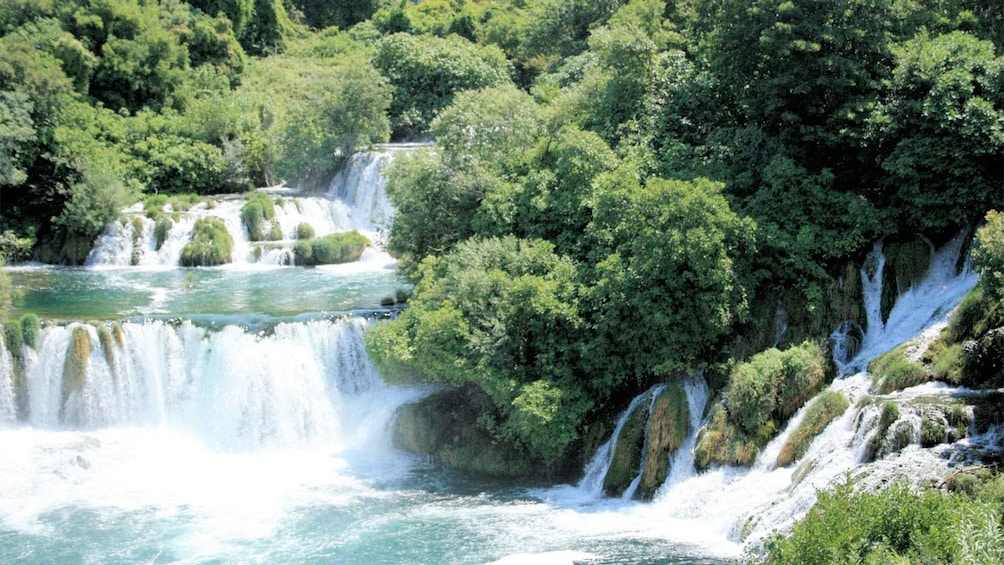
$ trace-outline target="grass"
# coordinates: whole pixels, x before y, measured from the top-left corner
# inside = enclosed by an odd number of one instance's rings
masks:
[[[872,361],[867,369],[873,374],[873,380],[877,385],[878,394],[886,394],[921,384],[930,380],[931,375],[922,363],[910,360],[906,356],[907,347],[902,345],[886,353]]]
[[[778,455],[777,466],[781,467],[789,465],[804,456],[814,438],[818,436],[831,422],[845,412],[849,406],[848,399],[841,393],[830,389],[817,396],[808,407],[804,417],[799,425],[792,433]]]

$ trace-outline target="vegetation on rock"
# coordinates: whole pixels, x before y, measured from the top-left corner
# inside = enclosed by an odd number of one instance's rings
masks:
[[[366,237],[356,231],[349,232],[339,232],[318,238],[298,241],[294,248],[294,260],[296,265],[306,266],[327,265],[357,261],[365,250],[371,243]]]
[[[222,219],[216,217],[208,216],[197,219],[193,228],[191,240],[181,251],[181,264],[186,267],[211,266],[220,265],[231,261],[234,241]]]

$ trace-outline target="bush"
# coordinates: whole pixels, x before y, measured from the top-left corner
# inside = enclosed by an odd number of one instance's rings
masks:
[[[817,397],[808,408],[800,424],[792,433],[778,455],[777,466],[786,466],[799,459],[805,454],[813,439],[817,436],[835,419],[845,412],[849,405],[847,398],[840,392],[828,390]]]
[[[818,502],[804,519],[796,523],[789,537],[776,536],[766,544],[764,562],[771,565],[815,563],[882,563],[901,562],[924,563],[1001,563],[1004,558],[1004,533],[1001,526],[1001,507],[978,495],[975,500],[965,495],[944,494],[932,490],[914,491],[904,484],[896,484],[879,492],[858,492],[848,481],[831,491],[820,493]]]
[[[173,219],[162,217],[157,219],[155,223],[154,233],[155,239],[155,248],[158,252],[162,247],[167,238],[168,233],[174,224]]]
[[[204,217],[198,219],[194,225],[191,242],[184,247],[181,254],[181,262],[183,266],[187,267],[220,265],[231,261],[234,242],[225,224],[219,217]]]
[[[313,227],[308,223],[300,223],[296,229],[296,239],[301,240],[306,240],[311,239],[315,237],[315,231]]]
[[[748,466],[754,463],[758,448],[754,441],[745,435],[729,418],[722,406],[718,405],[714,409],[709,422],[700,432],[694,454],[694,465],[699,470],[704,470],[715,464]]]
[[[335,264],[357,261],[365,249],[371,242],[364,236],[357,231],[333,233],[332,234],[319,238],[298,242],[294,248],[294,264],[307,266]]]

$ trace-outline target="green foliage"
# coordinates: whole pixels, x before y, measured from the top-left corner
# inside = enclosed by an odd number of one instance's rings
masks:
[[[903,345],[892,350],[873,360],[869,365],[868,370],[873,374],[873,379],[878,385],[878,394],[885,394],[927,382],[932,377],[922,364],[907,358],[907,346]]]
[[[91,342],[88,330],[83,325],[75,325],[72,330],[70,343],[64,363],[60,403],[60,420],[65,423],[76,423],[71,421],[73,414],[70,410],[70,401],[82,394],[86,382],[87,370],[91,353]]]
[[[722,397],[730,418],[747,435],[754,436],[764,428],[772,419],[776,422],[784,422],[822,387],[825,380],[825,361],[820,346],[812,342],[806,342],[801,345],[782,351],[772,348],[754,356],[747,362],[739,364],[733,369],[728,387]]]
[[[984,225],[980,227],[976,234],[976,239],[972,251],[973,268],[980,274],[980,286],[991,296],[999,300],[1004,298],[1004,214],[992,209],[986,215]]]
[[[832,390],[827,390],[816,397],[808,407],[799,426],[792,432],[779,454],[777,460],[777,466],[781,467],[789,465],[798,460],[805,454],[813,440],[835,419],[844,413],[849,406],[848,400],[842,393]]]
[[[275,205],[273,200],[268,194],[261,192],[254,192],[249,194],[244,205],[241,210],[241,217],[244,224],[247,227],[250,241],[264,241],[268,239],[266,230],[267,222],[271,222],[275,216]]]
[[[39,336],[41,328],[41,323],[37,315],[33,313],[29,313],[22,316],[19,322],[23,344],[37,350]]]
[[[575,269],[571,262],[555,254],[552,245],[543,241],[525,241],[511,237],[464,241],[439,261],[427,259],[420,270],[421,278],[409,306],[397,319],[382,323],[366,334],[367,348],[382,374],[393,379],[413,378],[453,385],[471,383],[488,393],[501,420],[488,430],[529,451],[535,458],[548,463],[561,454],[577,436],[581,420],[591,406],[590,396],[585,396],[575,376],[577,357],[574,342],[582,324],[575,303]]]
[[[765,562],[769,564],[836,563],[887,563],[896,558],[918,563],[995,563],[1003,559],[1002,546],[1001,507],[988,501],[929,490],[915,491],[900,483],[878,492],[858,492],[848,481],[831,491],[820,492],[817,504],[804,519],[797,523],[789,537],[777,536],[766,545]]]
[[[310,266],[336,264],[357,261],[364,251],[371,243],[366,237],[356,231],[349,232],[337,232],[320,238],[298,241],[294,248],[294,260],[296,265]]]
[[[0,255],[0,323],[5,323],[9,315],[13,308],[13,302],[15,297],[16,291],[10,276],[3,268],[6,263],[4,258]]]
[[[491,46],[478,46],[458,36],[440,38],[431,36],[419,37],[399,33],[382,38],[377,44],[372,63],[389,81],[395,90],[389,112],[395,138],[409,137],[424,134],[437,113],[448,105],[456,93],[464,90],[479,89],[501,85],[508,79],[508,64],[502,51]]]
[[[233,240],[225,224],[220,218],[209,216],[197,219],[193,228],[191,241],[181,251],[181,264],[186,267],[207,266],[214,266],[228,263],[232,260]]]
[[[587,299],[596,313],[595,351],[591,356],[599,373],[628,375],[639,379],[649,374],[666,375],[692,367],[745,313],[745,291],[735,269],[734,257],[751,251],[749,236],[753,226],[733,213],[720,193],[720,185],[703,179],[687,182],[652,178],[643,188],[628,176],[620,176],[597,191],[592,204],[594,212],[587,234],[597,242],[590,255],[597,259]]]
[[[315,231],[313,227],[308,223],[304,222],[299,224],[296,229],[296,239],[301,240],[307,240],[313,238],[315,235]]]
[[[755,439],[746,435],[731,419],[723,404],[717,404],[712,410],[709,422],[703,427],[698,436],[694,454],[694,466],[699,470],[707,469],[713,465],[730,465],[749,466],[754,463],[759,448]],[[757,430],[758,435],[769,437],[774,431],[772,424],[768,422],[762,431]]]

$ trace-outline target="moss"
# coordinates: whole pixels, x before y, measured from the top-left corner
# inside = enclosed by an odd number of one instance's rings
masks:
[[[273,222],[267,236],[268,241],[278,241],[283,239],[284,235],[282,231],[281,226],[277,222]]]
[[[651,499],[666,479],[670,470],[670,457],[683,445],[690,431],[689,416],[689,407],[684,389],[679,384],[669,384],[661,391],[652,406],[647,437],[645,460],[637,493],[640,498]]]
[[[619,496],[628,488],[640,469],[644,446],[645,430],[648,419],[648,407],[646,402],[639,402],[629,416],[616,439],[613,455],[603,485],[604,492],[611,496]]]
[[[37,315],[33,313],[29,313],[22,316],[19,321],[19,325],[23,344],[33,349],[37,349],[41,328],[41,322]]]
[[[266,240],[266,223],[274,219],[275,213],[275,204],[272,198],[266,194],[261,192],[254,192],[248,195],[246,204],[242,207],[241,215],[242,220],[249,232],[249,239],[252,241],[262,241]]]
[[[900,390],[921,384],[930,380],[931,375],[923,365],[906,357],[907,345],[902,345],[877,358],[870,363],[868,369],[872,374],[879,394],[887,394],[896,390]]]
[[[306,240],[311,239],[315,237],[315,231],[313,227],[308,223],[300,223],[296,229],[296,239],[301,240]]]
[[[184,247],[181,254],[181,264],[186,267],[201,266],[213,266],[230,262],[234,243],[232,237],[221,219],[214,217],[204,217],[197,220],[193,229],[191,242]]]
[[[60,417],[61,421],[66,421],[70,416],[67,412],[68,401],[73,397],[79,395],[83,389],[85,384],[88,365],[91,353],[91,345],[89,333],[84,326],[77,326],[72,330],[70,346],[64,363],[61,393],[61,400]]]
[[[712,412],[710,422],[700,431],[695,449],[694,458],[695,467],[699,470],[709,469],[712,465],[731,465],[748,466],[753,464],[758,450],[757,445],[734,425],[730,420],[721,404],[717,404]]]
[[[792,433],[780,451],[777,461],[777,466],[781,467],[789,465],[804,456],[811,442],[835,419],[845,412],[849,406],[847,398],[840,392],[829,390],[819,395],[807,409],[804,417],[799,425]]]
[[[864,458],[864,462],[869,462],[874,461],[879,454],[886,439],[890,428],[899,418],[899,408],[894,402],[886,401],[882,403],[880,416],[877,426],[877,431],[866,446]]]
[[[364,250],[370,245],[370,241],[357,231],[330,234],[324,237],[298,242],[294,248],[294,259],[296,264],[304,266],[336,264],[358,261]]]
[[[156,220],[154,230],[155,244],[155,248],[158,252],[162,247],[167,238],[167,236],[174,224],[173,220],[169,218],[164,217]]]
[[[100,345],[101,345],[104,356],[109,366],[114,365],[115,353],[115,344],[112,332],[108,324],[99,324],[96,327]]]

